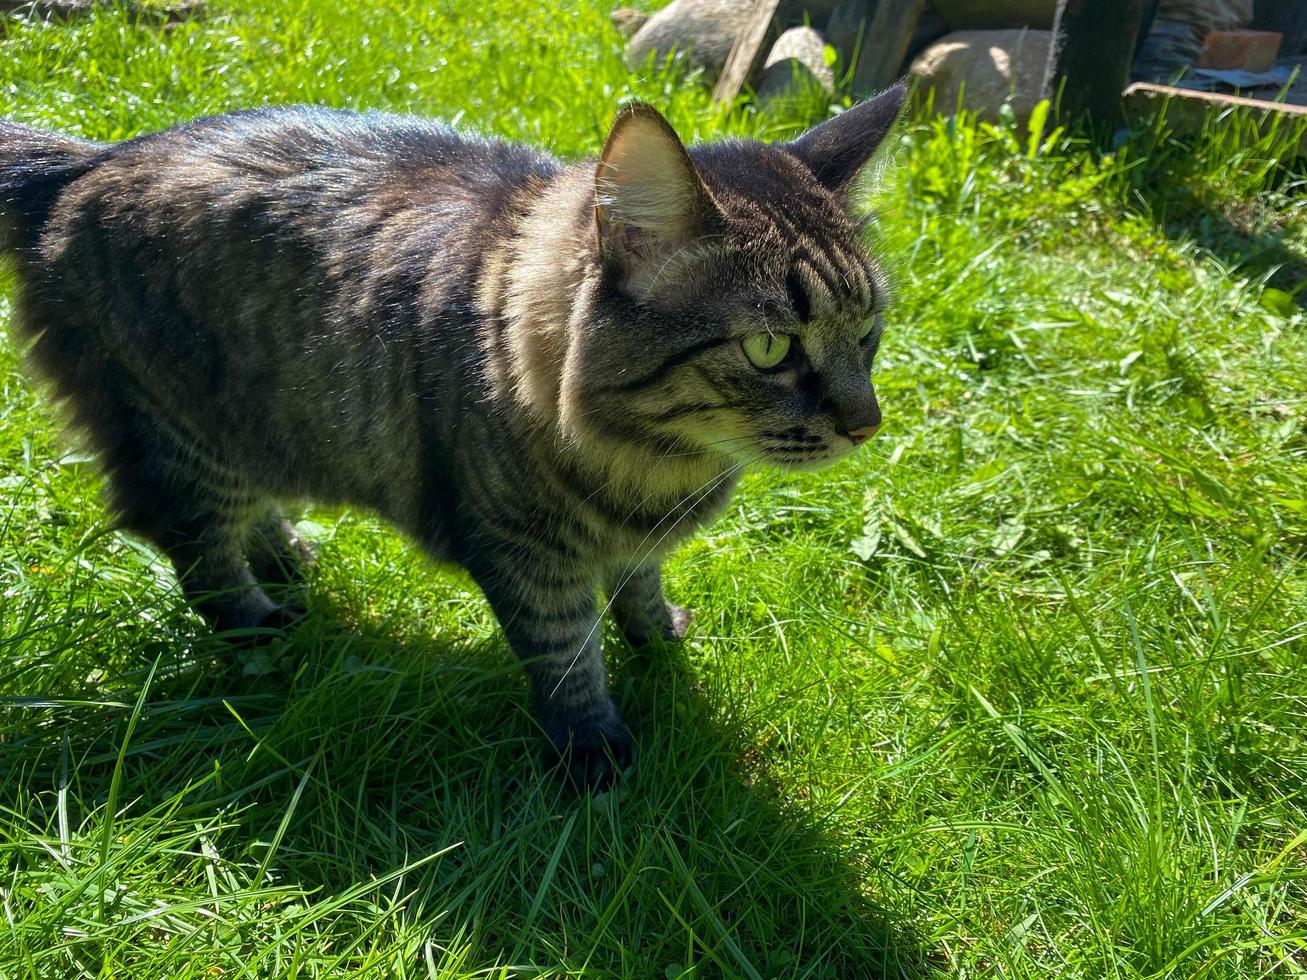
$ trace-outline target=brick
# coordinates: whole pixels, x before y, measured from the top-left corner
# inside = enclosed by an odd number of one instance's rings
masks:
[[[1197,67],[1225,70],[1243,70],[1251,72],[1265,72],[1274,66],[1284,36],[1278,32],[1235,30],[1209,33],[1205,39],[1203,49],[1197,63]]]

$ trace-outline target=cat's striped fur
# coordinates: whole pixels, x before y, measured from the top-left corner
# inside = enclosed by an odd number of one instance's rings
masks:
[[[301,498],[366,506],[389,518],[435,557],[470,569],[530,673],[540,725],[580,778],[602,782],[630,758],[630,738],[608,694],[598,626],[601,594],[633,643],[682,636],[689,614],[663,599],[658,563],[669,548],[723,507],[742,468],[752,463],[815,464],[848,452],[880,422],[868,375],[880,330],[860,326],[879,312],[884,290],[844,201],[848,186],[894,122],[904,94],[896,88],[781,146],[739,141],[684,148],[668,125],[647,105],[621,111],[600,160],[567,165],[527,147],[469,136],[417,119],[289,107],[219,116],[113,145],[98,145],[0,122],[0,235],[19,271],[18,322],[35,361],[100,455],[122,525],[156,542],[171,558],[189,595],[219,629],[277,624],[289,618],[256,583],[306,552],[277,506]],[[751,364],[740,342],[762,331],[794,338],[788,360],[764,372]]]

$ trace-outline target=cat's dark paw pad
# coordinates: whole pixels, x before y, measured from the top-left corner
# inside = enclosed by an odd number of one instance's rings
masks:
[[[301,621],[308,614],[304,607],[291,603],[278,604],[272,601],[262,589],[252,589],[236,597],[227,597],[225,601],[200,603],[198,609],[210,623],[217,637],[238,647],[258,647],[282,636]]]
[[[616,716],[601,723],[562,725],[551,725],[547,729],[546,765],[577,791],[597,793],[610,789],[634,760],[634,744],[628,729]]]
[[[693,618],[693,610],[683,607],[668,603],[668,609],[670,622],[663,634],[663,639],[672,642],[681,642],[687,634],[689,626]]]

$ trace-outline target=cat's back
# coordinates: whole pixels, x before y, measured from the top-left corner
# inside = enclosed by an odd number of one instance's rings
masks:
[[[70,187],[53,214],[46,246],[57,249],[60,238],[84,229],[88,215],[111,231],[195,237],[188,244],[203,246],[202,234],[220,232],[225,221],[241,222],[247,231],[275,238],[334,228],[340,235],[368,229],[341,227],[353,217],[372,225],[408,210],[434,212],[452,208],[492,218],[522,186],[554,174],[558,165],[548,155],[519,144],[464,134],[438,121],[375,112],[361,113],[302,106],[290,106],[242,111],[205,118],[119,143],[106,149],[94,169]]]
[[[289,486],[293,470],[302,490],[334,499],[341,477],[325,477],[342,445],[358,447],[355,470],[363,474],[386,472],[386,459],[403,456],[418,437],[413,416],[418,394],[456,401],[463,380],[442,351],[470,349],[478,324],[469,302],[483,257],[514,224],[515,216],[560,167],[551,157],[523,145],[461,134],[441,123],[400,116],[288,106],[211,117],[109,146],[58,196],[38,244],[42,265],[26,293],[25,318],[40,341],[32,349],[42,369],[78,403],[119,399],[112,389],[142,393],[155,411],[233,457],[277,461],[284,473],[270,482]],[[345,495],[374,504],[388,503],[362,476]]]
[[[287,370],[315,366],[287,361],[295,351],[318,351],[325,363],[336,364],[347,350],[375,341],[404,344],[459,303],[459,293],[476,278],[477,264],[532,195],[560,167],[550,156],[520,144],[462,134],[446,124],[412,117],[305,107],[276,107],[209,117],[105,147],[94,164],[59,195],[38,245],[44,268],[36,301],[49,308],[43,321],[81,325],[68,331],[144,374],[159,378],[158,357],[145,358],[144,351],[169,351],[179,390],[198,383],[190,376],[203,355],[230,367],[207,372],[210,388],[243,380],[239,355],[259,343]]]

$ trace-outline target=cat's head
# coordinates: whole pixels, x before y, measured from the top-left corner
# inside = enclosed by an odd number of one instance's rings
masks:
[[[885,278],[865,248],[864,235],[849,206],[849,191],[900,113],[905,91],[899,86],[819,124],[789,144],[733,140],[685,148],[666,120],[647,104],[630,105],[619,112],[596,167],[593,241],[601,272],[590,293],[586,321],[572,341],[562,415],[589,432],[646,446],[657,455],[720,454],[737,462],[765,462],[788,467],[819,465],[840,458],[874,434],[882,419],[870,378],[887,297]]]

